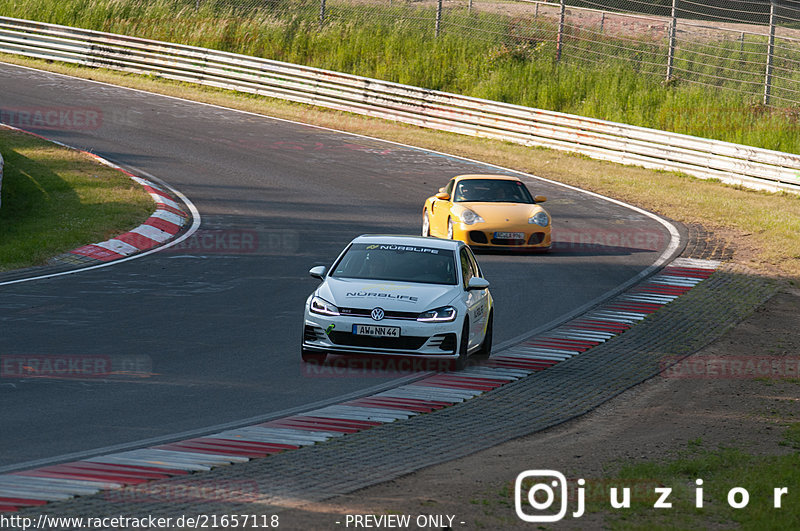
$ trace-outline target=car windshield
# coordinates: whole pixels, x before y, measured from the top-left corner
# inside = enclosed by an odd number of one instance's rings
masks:
[[[413,245],[379,244],[353,244],[335,266],[331,276],[338,278],[401,281],[421,283],[455,285],[457,280],[455,255],[453,251]]]
[[[494,179],[466,179],[458,182],[454,196],[454,202],[504,202],[533,204],[534,201],[530,193],[522,182],[514,180]]]

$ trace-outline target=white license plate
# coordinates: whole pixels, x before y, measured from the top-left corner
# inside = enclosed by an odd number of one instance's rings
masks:
[[[376,337],[400,337],[400,328],[398,327],[370,325],[365,325],[353,324],[353,335],[366,335]]]
[[[519,240],[525,238],[525,233],[521,232],[495,232],[493,236],[497,239],[514,239]]]

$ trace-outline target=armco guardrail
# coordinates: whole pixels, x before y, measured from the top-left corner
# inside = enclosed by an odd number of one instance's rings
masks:
[[[611,122],[485,100],[302,66],[207,49],[4,17],[0,17],[0,52],[153,75],[171,79],[257,94],[393,120],[435,129],[581,153],[595,158],[656,169],[679,171],[702,178],[712,178],[753,188],[800,192],[800,156],[796,155]]]

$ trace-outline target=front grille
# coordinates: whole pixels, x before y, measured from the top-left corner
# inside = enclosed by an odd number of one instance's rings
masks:
[[[320,328],[312,326],[306,325],[305,324],[304,329],[303,337],[304,341],[316,341],[324,338],[324,331]]]
[[[528,241],[528,244],[533,245],[538,244],[544,241],[545,235],[545,233],[541,232],[534,232],[530,237]]]
[[[416,320],[419,317],[419,313],[414,312],[384,311],[384,319]],[[360,317],[371,318],[372,309],[348,308],[340,308],[339,311],[342,316]]]
[[[328,335],[330,339],[335,345],[376,348],[402,350],[416,350],[423,346],[428,338],[415,336],[402,336],[398,338],[384,337],[374,337],[366,335],[355,335],[349,332],[333,331]]]
[[[439,346],[440,350],[451,352],[456,352],[456,341],[457,337],[455,333],[449,333],[444,335],[444,338]]]
[[[475,243],[480,244],[484,244],[489,243],[486,234],[481,231],[474,230],[469,232],[469,238]]]
[[[494,238],[490,241],[495,245],[508,246],[514,246],[525,245],[526,241],[523,239],[504,239]]]

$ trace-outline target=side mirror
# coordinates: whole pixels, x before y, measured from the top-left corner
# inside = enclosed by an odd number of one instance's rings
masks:
[[[450,199],[450,195],[445,192],[440,192],[435,195],[435,198],[440,200],[444,200],[446,201]]]
[[[546,202],[547,200],[546,196],[538,195],[537,194],[534,198],[535,203],[539,203]]]
[[[321,280],[323,279],[327,270],[326,266],[316,266],[312,268],[309,271],[310,276],[317,278]]]
[[[490,285],[489,281],[483,278],[477,277],[472,277],[469,281],[467,287],[468,291],[476,290],[480,290],[487,289]]]

